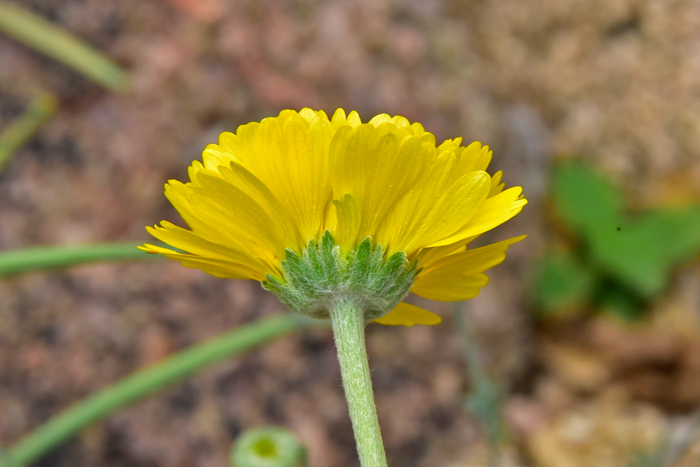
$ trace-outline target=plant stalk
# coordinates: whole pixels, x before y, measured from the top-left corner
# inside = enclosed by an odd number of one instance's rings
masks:
[[[138,249],[139,243],[114,243],[75,245],[60,245],[31,247],[0,251],[0,277],[45,270],[98,262],[150,259],[157,259],[158,255],[150,255]]]
[[[365,342],[365,320],[363,307],[355,301],[347,299],[340,299],[330,310],[331,321],[341,372],[342,379],[360,461],[362,467],[387,467],[387,461],[380,430],[374,398]]]
[[[16,151],[22,147],[56,111],[58,107],[57,98],[49,94],[42,94],[34,99],[26,111],[6,128],[0,134],[0,171],[7,164]]]
[[[127,92],[130,88],[130,76],[109,58],[93,47],[52,23],[11,2],[0,1],[0,31],[34,49],[49,56],[82,73],[90,79],[114,92]]]

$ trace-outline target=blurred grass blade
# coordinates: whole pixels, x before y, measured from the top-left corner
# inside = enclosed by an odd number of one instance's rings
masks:
[[[0,466],[5,467],[17,467],[9,456],[7,452],[4,448],[0,447]]]
[[[49,117],[53,115],[59,106],[57,100],[53,95],[45,94],[34,99],[26,111],[6,128],[0,134],[0,171],[16,151],[20,148],[33,136]]]
[[[73,36],[61,28],[36,15],[8,2],[0,0],[0,30],[9,36],[73,68],[99,84],[115,92],[126,92],[130,86],[129,75],[112,61],[96,49]]]
[[[87,245],[52,246],[44,247],[37,247],[0,251],[0,277],[10,275],[27,272],[71,266],[80,264],[107,261],[130,260],[139,259],[154,258],[158,255],[150,255],[136,248],[139,243],[114,243]]]
[[[109,387],[89,397],[51,419],[7,450],[6,455],[9,460],[0,462],[0,467],[24,466],[40,458],[93,423],[103,419],[126,407],[190,377],[201,370],[294,331],[314,326],[325,325],[325,322],[286,312],[238,328],[222,336],[194,346],[178,353],[159,364],[137,372]]]

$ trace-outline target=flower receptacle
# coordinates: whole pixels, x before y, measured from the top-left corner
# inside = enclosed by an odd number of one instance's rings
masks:
[[[328,318],[330,309],[340,300],[348,300],[356,302],[365,312],[365,321],[371,321],[381,317],[390,312],[407,294],[418,272],[416,263],[409,262],[404,252],[398,252],[386,258],[382,246],[373,246],[370,237],[366,238],[347,255],[343,255],[340,248],[329,231],[325,231],[320,241],[311,240],[306,248],[299,254],[290,249],[286,250],[286,258],[281,262],[282,278],[268,274],[262,284],[263,288],[274,293],[291,309],[297,312],[321,319]]]

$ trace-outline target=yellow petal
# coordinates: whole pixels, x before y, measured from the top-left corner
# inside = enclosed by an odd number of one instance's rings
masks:
[[[411,326],[415,324],[434,325],[441,323],[441,317],[429,311],[416,306],[405,303],[399,303],[390,313],[378,319],[374,320],[374,322],[384,325],[400,325]]]
[[[393,209],[382,225],[377,236],[377,241],[386,245],[389,254],[399,251],[404,251],[410,256],[416,251],[453,234],[471,218],[486,198],[490,188],[490,177],[484,172],[471,172],[449,185],[455,160],[451,159],[441,164],[436,163],[427,169],[425,174],[417,183],[416,188],[407,194]]]
[[[216,244],[196,235],[191,231],[184,229],[166,221],[162,221],[160,226],[150,227],[146,227],[147,231],[156,238],[174,247],[196,255],[201,256],[228,261],[241,262],[251,261],[255,262],[253,256],[233,249],[228,245]]]
[[[369,122],[371,124],[377,127],[385,123],[389,123],[393,124],[397,128],[402,128],[411,126],[410,122],[404,117],[400,116],[396,116],[392,117],[385,113],[374,116]]]
[[[181,262],[184,267],[199,269],[206,273],[221,278],[246,279],[251,279],[260,281],[265,278],[265,274],[262,270],[253,268],[254,263],[248,261],[244,263],[201,257],[194,255],[186,254],[149,244],[137,247],[148,253],[161,254],[167,257]]]
[[[505,186],[502,182],[503,171],[499,171],[492,176],[492,185],[491,190],[489,194],[489,198],[494,196],[502,192]]]
[[[280,220],[280,216],[269,206],[262,206],[244,191],[221,178],[212,172],[204,170],[197,174],[196,183],[184,185],[171,184],[170,189],[166,189],[166,195],[194,232],[200,236],[215,243],[231,244],[234,249],[246,251],[246,245],[259,245],[273,252],[279,257],[283,257],[286,248],[297,246],[299,242],[290,226]]]
[[[505,258],[505,254],[509,246],[525,238],[521,236],[479,248],[451,254],[433,262],[421,270],[410,291],[424,298],[443,301],[454,301],[471,299],[478,295],[481,287],[488,283],[488,277],[482,272],[502,262]]]
[[[323,212],[331,193],[328,178],[328,151],[334,130],[325,113],[303,108],[302,115],[290,110],[283,110],[278,117],[264,119],[260,124],[245,125],[238,128],[237,134],[224,133],[220,136],[219,145],[208,145],[203,154],[204,167],[209,168],[227,167],[232,163],[239,164],[248,170],[266,186],[289,216],[291,223],[299,232],[302,244],[319,235],[323,225]]]
[[[453,234],[431,244],[426,246],[433,247],[447,245],[461,240],[465,238],[481,234],[509,220],[520,212],[527,201],[520,196],[522,191],[521,187],[513,187],[487,199],[481,204],[473,217],[460,229]]]
[[[362,124],[361,119],[356,111],[351,111],[347,118],[345,123],[350,126],[354,128]]]
[[[360,216],[357,237],[351,243],[361,240],[368,236],[374,237],[377,229],[402,196],[415,185],[425,165],[434,156],[435,148],[426,143],[432,135],[427,133],[419,137],[410,135],[412,131],[408,126],[397,130],[393,123],[383,123],[378,127],[368,124],[352,129],[346,126],[340,128],[334,137],[330,150],[330,178],[334,200],[340,200],[347,194],[351,195],[357,203]]]
[[[392,117],[392,122],[397,128],[410,127],[410,123],[408,119],[402,116],[397,116]]]
[[[211,144],[207,146],[203,152],[202,158],[204,167],[208,169],[217,171],[219,166],[228,166],[231,161],[242,163],[241,159],[248,159],[251,151],[250,142],[254,139],[260,125],[258,122],[252,122],[238,127],[235,134],[231,132],[224,132],[219,135],[218,144]]]
[[[427,248],[423,249],[416,257],[423,268],[427,267],[432,263],[448,255],[461,251],[466,251],[466,246],[479,237],[477,236],[473,236],[451,244],[439,247]]]
[[[458,151],[460,147],[462,142],[462,137],[457,137],[459,138],[445,140],[444,142],[440,144],[437,148],[438,153],[449,152],[453,153]]]
[[[193,183],[184,184],[175,180],[170,180],[165,187],[165,195],[179,213],[190,228],[200,237],[211,242],[221,244],[226,244],[238,249],[245,249],[240,242],[241,238],[234,235],[229,230],[225,228],[226,219],[220,219],[216,210],[209,208],[206,202],[200,203],[200,206],[195,206],[193,202],[198,200],[193,191]]]
[[[392,120],[391,116],[385,113],[375,115],[372,119],[368,122],[376,127],[384,123],[391,122]]]
[[[345,124],[347,117],[345,112],[343,108],[338,108],[334,113],[331,119],[331,123],[334,129],[336,130]]]
[[[458,170],[462,173],[479,170],[484,171],[488,168],[492,157],[492,152],[488,146],[484,146],[479,142],[474,142],[465,147],[460,147],[458,151],[459,159]]]
[[[230,148],[236,147],[238,144],[236,140],[236,136],[231,133],[222,133],[219,138],[220,145],[212,144],[207,145],[202,154],[203,163],[200,165],[197,160],[193,162],[193,167],[201,168],[202,167],[211,170],[218,171],[219,166],[228,166],[232,161],[241,162],[235,154],[240,153],[239,149],[234,151],[230,149],[227,151],[223,150],[221,144],[222,140],[226,142],[224,143]],[[190,173],[190,180],[192,177],[192,173]]]
[[[160,226],[146,227],[147,231],[156,238],[176,248],[183,250],[195,256],[209,259],[250,266],[246,269],[256,272],[256,276],[264,275],[265,271],[275,270],[279,269],[279,259],[267,249],[254,245],[248,245],[248,250],[236,250],[231,243],[225,244],[219,244],[211,242],[199,236],[193,232],[179,227],[164,220]],[[148,251],[152,253],[158,253],[155,251]]]
[[[349,126],[350,128],[354,128],[361,125],[361,120],[358,113],[356,111],[352,111],[348,116],[342,108],[338,108],[335,112],[331,120],[334,129],[338,129],[343,126]]]
[[[426,131],[422,124],[418,123],[419,122],[415,122],[410,125],[410,127],[412,130],[414,135],[419,136],[423,135]],[[433,145],[435,145],[435,141],[433,139]]]
[[[324,120],[329,121],[327,114],[323,110],[315,111],[309,108],[303,108],[298,114],[307,120],[307,121],[311,122],[317,118],[320,118]]]
[[[356,200],[350,194],[346,193],[342,199],[333,201],[336,219],[332,227],[332,231],[336,244],[339,245],[344,252],[349,252],[355,245],[355,241],[359,229],[360,215],[359,209]]]
[[[309,240],[318,236],[322,227],[323,210],[331,193],[328,181],[328,150],[333,132],[330,123],[320,118],[310,122],[295,113],[283,113],[277,118],[264,119],[248,144],[249,153],[241,156],[242,164],[247,168],[268,187],[278,201],[290,215],[299,231],[304,245]]]

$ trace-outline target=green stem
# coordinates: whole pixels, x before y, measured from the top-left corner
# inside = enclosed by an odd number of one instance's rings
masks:
[[[454,317],[457,329],[461,338],[462,349],[465,359],[470,380],[474,384],[485,380],[488,378],[483,367],[479,348],[472,333],[470,326],[467,320],[466,313],[463,306],[463,302],[453,302]]]
[[[7,467],[16,467],[16,465],[5,450],[1,447],[0,448],[0,466]]]
[[[387,467],[387,462],[381,435],[374,398],[368,361],[365,344],[365,328],[364,309],[355,301],[344,299],[337,302],[330,310],[331,321],[341,372],[342,380],[348,405],[360,461],[362,467]]]
[[[0,467],[14,467],[23,466],[38,459],[88,426],[122,409],[187,378],[209,366],[237,355],[293,331],[324,323],[294,314],[286,313],[261,320],[241,327],[227,334],[185,350],[150,368],[142,370],[91,396],[51,419],[6,451],[6,460],[0,459]]]
[[[139,243],[108,243],[104,244],[33,247],[0,252],[0,277],[10,275],[38,270],[42,270],[103,261],[157,258],[157,255],[150,255],[136,248]]]
[[[58,107],[57,99],[52,94],[44,94],[35,98],[24,113],[10,124],[0,135],[0,171],[5,165],[15,152],[25,144],[38,130],[45,122],[50,117],[54,114]]]
[[[126,92],[130,86],[130,79],[128,74],[98,50],[73,36],[63,29],[36,15],[9,2],[0,1],[0,30],[9,36],[73,68],[99,84],[115,92]]]
[[[503,443],[506,433],[502,420],[502,414],[504,395],[502,388],[486,373],[480,354],[479,346],[471,329],[463,302],[454,302],[453,306],[455,322],[462,341],[462,345],[470,381],[472,386],[472,392],[466,399],[467,408],[482,421],[488,442],[489,452],[487,467],[497,467],[500,463],[500,448]]]

